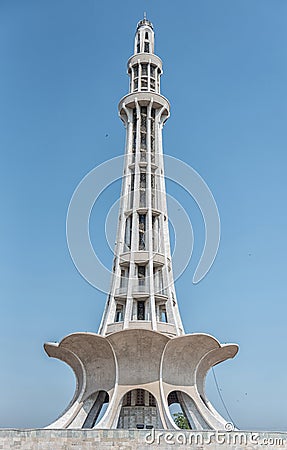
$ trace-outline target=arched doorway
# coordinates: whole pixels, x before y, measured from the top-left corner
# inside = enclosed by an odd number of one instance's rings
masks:
[[[140,429],[144,428],[148,429],[153,428],[162,428],[162,423],[160,418],[156,400],[153,394],[144,389],[135,389],[126,393],[123,397],[117,428],[127,429],[132,428],[136,428]]]

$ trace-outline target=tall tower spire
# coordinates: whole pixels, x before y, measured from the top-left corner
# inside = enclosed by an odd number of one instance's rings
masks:
[[[126,127],[126,139],[125,162],[114,265],[110,291],[99,333],[105,335],[124,329],[139,327],[161,332],[171,336],[182,335],[183,328],[178,308],[173,280],[164,175],[162,140],[162,128],[169,115],[169,102],[160,93],[160,77],[162,73],[162,60],[154,54],[154,33],[152,23],[145,18],[138,23],[135,36],[134,53],[128,61],[128,72],[130,79],[129,93],[119,102],[119,114]]]
[[[44,347],[48,355],[66,362],[73,370],[76,376],[76,392],[69,406],[59,418],[47,428],[141,428],[178,429],[168,406],[174,403],[180,404],[186,425],[193,430],[223,430],[228,424],[209,403],[205,393],[205,378],[209,369],[220,362],[234,357],[239,347],[234,344],[221,344],[212,336],[200,333],[184,334],[176,298],[173,277],[169,236],[164,175],[162,140],[162,128],[169,115],[169,102],[160,94],[160,77],[162,73],[162,61],[154,53],[154,36],[153,25],[145,18],[138,23],[135,38],[134,53],[128,62],[128,72],[130,79],[129,93],[119,102],[119,114],[126,128],[125,160],[113,270],[109,295],[98,334],[77,332],[67,336],[59,343],[46,343]]]

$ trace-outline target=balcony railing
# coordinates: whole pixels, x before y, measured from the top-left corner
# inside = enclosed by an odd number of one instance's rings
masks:
[[[135,294],[148,293],[149,289],[148,287],[148,283],[145,283],[145,280],[141,280],[133,286],[133,293]]]
[[[165,298],[168,294],[167,295],[167,290],[165,289],[163,289],[155,287],[155,295],[165,296]]]
[[[115,290],[115,295],[118,296],[122,295],[126,295],[127,291],[127,286],[123,286],[118,288]]]

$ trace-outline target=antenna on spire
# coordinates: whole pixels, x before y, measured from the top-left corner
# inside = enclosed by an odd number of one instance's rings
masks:
[[[146,20],[146,12],[144,12],[144,20]]]

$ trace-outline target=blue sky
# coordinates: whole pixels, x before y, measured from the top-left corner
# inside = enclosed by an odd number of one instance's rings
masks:
[[[195,246],[190,265],[175,285],[186,332],[208,332],[223,342],[238,342],[241,350],[234,360],[223,363],[215,368],[221,392],[236,425],[242,429],[286,430],[286,342],[287,338],[286,237],[287,214],[286,210],[287,76],[287,5],[285,0],[242,0],[144,1],[104,2],[72,0],[2,0],[0,4],[0,83],[1,213],[0,294],[1,304],[0,327],[0,427],[42,427],[52,421],[66,406],[73,394],[74,377],[68,366],[47,357],[42,346],[45,341],[57,341],[69,333],[77,331],[97,331],[106,297],[89,285],[77,272],[69,255],[65,234],[66,213],[72,193],[85,174],[105,160],[123,154],[125,131],[117,115],[117,102],[128,92],[126,61],[132,53],[135,27],[145,11],[154,24],[156,35],[156,52],[163,60],[162,93],[171,101],[171,116],[164,129],[164,152],[186,162],[199,172],[211,189],[218,205],[222,227],[221,243],[215,263],[207,276],[196,286],[191,280],[203,247],[203,222],[197,206],[178,186],[167,182],[168,192],[180,201],[189,213],[195,234]],[[92,217],[92,238],[99,253],[109,268],[113,257],[104,240],[105,200],[95,210]],[[209,399],[224,414],[212,377],[208,376]],[[120,185],[116,182],[105,194],[111,205],[119,194]]]

